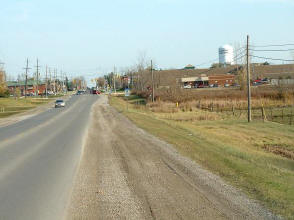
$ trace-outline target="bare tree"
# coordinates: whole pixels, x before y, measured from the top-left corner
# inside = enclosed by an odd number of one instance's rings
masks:
[[[139,90],[144,91],[145,83],[146,85],[146,80],[144,76],[144,72],[147,68],[148,67],[148,63],[146,53],[147,55],[146,51],[140,51],[138,55],[136,64],[135,65],[136,70],[137,74],[136,78],[137,78],[136,86],[137,88],[135,89]]]
[[[6,74],[3,68],[1,66],[0,71],[0,97],[3,97],[8,96],[9,93],[6,85]]]
[[[96,79],[96,85],[100,88],[104,88],[105,85],[105,81],[106,82],[104,77],[100,77]]]
[[[75,88],[78,90],[82,89],[86,89],[86,81],[84,77],[82,76],[78,76],[80,77],[76,77],[72,79],[72,83],[74,89]]]

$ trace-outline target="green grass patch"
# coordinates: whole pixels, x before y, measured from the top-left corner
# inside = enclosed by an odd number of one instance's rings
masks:
[[[52,101],[54,99],[52,98],[45,99],[39,98],[30,98],[32,97],[22,98],[17,99],[10,97],[12,98],[0,98],[0,118],[8,117],[9,116],[24,112],[28,110],[32,109],[40,105],[42,105]]]
[[[163,113],[156,113],[152,112],[146,107],[138,108],[131,100],[136,98],[125,99],[118,97],[110,97],[110,104],[125,115],[139,127],[173,145],[183,155],[188,157],[197,162],[207,169],[219,175],[233,185],[241,189],[252,198],[257,199],[275,213],[290,219],[294,216],[294,160],[286,157],[273,151],[267,150],[266,146],[275,147],[282,149],[291,154],[294,150],[294,126],[269,122],[255,121],[251,123],[247,123],[245,118],[235,118],[211,117],[215,120],[178,120],[184,117],[183,114],[196,115],[195,118],[202,118],[198,115],[206,114],[206,119],[208,114],[217,114],[214,112],[206,112],[199,110],[191,112]]]

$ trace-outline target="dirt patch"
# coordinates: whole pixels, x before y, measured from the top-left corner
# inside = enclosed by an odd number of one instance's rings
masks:
[[[270,152],[281,156],[289,159],[294,160],[294,151],[292,151],[288,149],[286,149],[286,147],[279,145],[264,145],[262,148],[268,152]]]

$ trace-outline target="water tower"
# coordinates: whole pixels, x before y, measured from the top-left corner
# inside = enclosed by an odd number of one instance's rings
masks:
[[[225,45],[219,48],[219,63],[225,65],[230,65],[234,64],[234,50],[232,46],[229,45]]]

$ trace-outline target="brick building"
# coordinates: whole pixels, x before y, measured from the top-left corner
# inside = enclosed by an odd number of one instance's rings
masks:
[[[25,94],[25,82],[23,81],[18,82],[16,81],[8,81],[7,84],[7,86],[9,90],[10,94],[14,94],[17,88],[18,89],[19,89],[22,96],[26,95]],[[33,80],[28,80],[27,83],[27,95],[35,95],[37,92],[37,83]],[[46,84],[43,82],[39,82],[38,89],[38,94],[41,95],[45,93],[46,91]]]
[[[235,75],[229,74],[220,74],[218,75],[212,75],[208,76],[209,84],[209,85],[216,84],[220,86],[224,86],[225,84],[232,85],[235,83]]]

